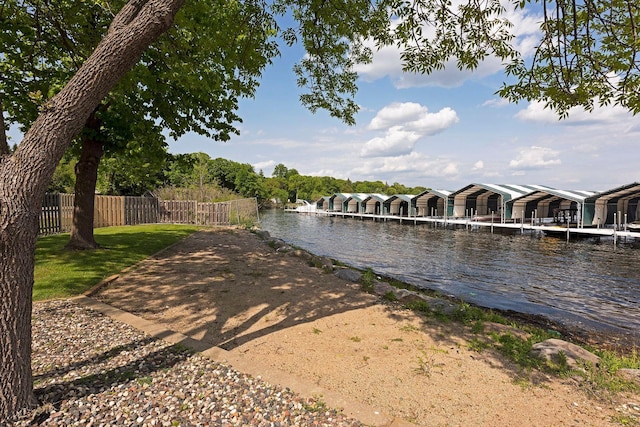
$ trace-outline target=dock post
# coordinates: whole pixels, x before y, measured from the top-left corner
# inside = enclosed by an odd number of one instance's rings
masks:
[[[491,232],[493,235],[494,229],[494,211],[491,211]]]

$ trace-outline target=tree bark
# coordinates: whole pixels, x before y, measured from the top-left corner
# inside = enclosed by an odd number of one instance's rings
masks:
[[[0,425],[5,425],[12,421],[21,409],[27,408],[34,403],[33,384],[31,365],[31,318],[33,275],[39,214],[44,193],[56,167],[73,138],[77,136],[89,116],[113,87],[136,63],[145,49],[172,25],[173,19],[185,0],[130,0],[115,17],[106,35],[77,73],[57,95],[41,106],[41,112],[12,156],[0,153],[0,338]]]
[[[65,249],[80,250],[94,249],[99,247],[94,237],[94,215],[95,193],[99,163],[104,151],[102,142],[95,138],[85,137],[82,141],[81,154],[78,162],[75,167],[76,176],[73,218],[70,239]],[[88,135],[99,135],[101,123],[93,113],[85,125],[89,130]]]

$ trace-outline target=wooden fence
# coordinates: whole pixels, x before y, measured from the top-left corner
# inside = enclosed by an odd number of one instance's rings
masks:
[[[253,198],[214,203],[201,203],[194,201],[165,201],[153,197],[109,196],[95,195],[94,227],[163,223],[207,225],[229,225],[258,220],[257,200]],[[40,219],[40,235],[70,232],[72,224],[74,199],[74,194],[46,194],[42,204]]]

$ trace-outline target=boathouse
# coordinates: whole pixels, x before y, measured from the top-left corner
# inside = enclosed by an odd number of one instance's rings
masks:
[[[416,216],[415,195],[398,194],[389,197],[383,204],[383,213],[390,215],[395,215],[404,217],[411,216]]]
[[[614,189],[593,195],[585,199],[584,204],[584,220],[585,226],[589,225],[598,227],[608,224],[614,224],[618,229],[623,224],[631,223],[640,220],[640,183],[635,182]]]
[[[330,196],[329,201],[329,211],[340,212],[347,212],[346,201],[353,195],[350,193],[335,193],[334,195]]]
[[[560,224],[575,224],[579,227],[584,226],[585,210],[585,199],[597,193],[590,191],[579,191],[559,190],[548,187],[536,186],[538,189],[527,194],[519,197],[507,202],[513,218],[523,221],[528,220],[535,219],[536,223],[545,223],[554,222]]]
[[[453,215],[453,200],[449,197],[453,192],[446,190],[426,190],[415,197],[416,216],[433,217],[448,217]]]
[[[453,212],[452,216],[456,218],[474,216],[481,217],[494,215],[502,222],[512,218],[511,207],[506,203],[511,200],[530,193],[536,190],[549,187],[533,185],[514,185],[480,184],[477,183],[468,185],[450,195],[453,200]]]
[[[383,194],[377,193],[369,194],[367,198],[362,202],[365,206],[364,213],[368,214],[377,215],[382,214],[383,210],[383,205],[385,201],[389,199],[389,196]]]
[[[316,201],[316,206],[317,210],[324,211],[329,211],[330,209],[330,204],[331,196],[324,196],[322,197]]]
[[[364,208],[363,201],[369,197],[369,194],[359,193],[354,193],[349,196],[344,202],[345,209],[344,212],[351,213],[364,213]]]

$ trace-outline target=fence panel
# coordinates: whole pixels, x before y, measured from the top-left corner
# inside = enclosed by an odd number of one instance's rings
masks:
[[[158,218],[158,222],[163,223],[195,224],[196,220],[197,204],[195,201],[167,201],[161,200],[159,201]]]
[[[73,217],[74,204],[75,194],[60,194],[60,200],[61,228],[60,233],[71,232]]]
[[[236,200],[218,203],[198,203],[194,201],[171,201],[160,200],[150,197],[116,196],[105,196],[97,195],[95,197],[94,228],[100,227],[157,223],[195,224],[202,225],[222,225],[239,224],[256,220],[258,215],[257,200],[253,198]],[[72,227],[74,200],[74,194],[47,194],[43,200],[40,216],[40,235],[48,234],[70,232]]]
[[[226,203],[198,203],[198,225],[229,225],[228,204]]]
[[[124,196],[125,225],[149,224],[158,222],[158,200],[154,198],[148,197]]]
[[[94,223],[95,228],[111,226],[118,226],[125,225],[124,212],[124,201],[122,196],[95,196]]]
[[[52,194],[46,193],[42,203],[42,207],[39,220],[39,233],[42,235],[61,233],[61,219],[60,198],[60,194]]]
[[[259,220],[257,198],[246,198],[244,199],[239,199],[228,202],[229,206],[229,220],[231,224],[240,224],[253,222]]]

